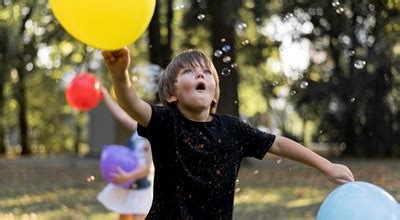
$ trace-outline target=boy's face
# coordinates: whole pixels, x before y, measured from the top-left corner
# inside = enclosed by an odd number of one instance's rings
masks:
[[[176,102],[176,104],[179,109],[184,108],[190,111],[197,112],[209,110],[215,95],[216,83],[212,73],[210,69],[203,63],[193,66],[189,66],[185,67],[180,70],[176,79],[175,86],[175,90],[174,94],[169,97],[166,101],[172,102]]]

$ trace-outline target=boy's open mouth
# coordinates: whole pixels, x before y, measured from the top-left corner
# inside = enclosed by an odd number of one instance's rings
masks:
[[[200,82],[195,86],[197,87],[195,87],[197,91],[201,91],[206,89],[206,86],[204,82]]]

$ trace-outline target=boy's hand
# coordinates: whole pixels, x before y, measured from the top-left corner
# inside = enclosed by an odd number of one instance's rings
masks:
[[[327,169],[324,173],[329,181],[340,184],[343,184],[348,182],[352,182],[354,181],[354,177],[352,173],[348,167],[340,164],[336,164],[332,163]]]
[[[130,53],[127,47],[121,49],[113,51],[103,51],[102,54],[103,56],[108,69],[112,74],[112,76],[120,77],[124,77],[126,75],[123,75],[127,72],[130,62]]]

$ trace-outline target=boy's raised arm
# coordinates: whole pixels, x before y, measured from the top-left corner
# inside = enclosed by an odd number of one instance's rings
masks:
[[[113,83],[115,92],[119,103],[124,110],[135,120],[141,125],[146,127],[150,121],[151,113],[151,106],[147,103],[140,99],[134,90],[131,83],[128,70],[130,62],[130,54],[128,48],[124,48],[119,50],[113,51],[104,51],[102,53],[111,76]]]
[[[317,169],[323,173],[331,182],[343,184],[342,183],[350,182],[354,181],[354,177],[352,173],[346,166],[339,164],[332,163],[328,160],[320,156],[314,152],[298,143],[287,138],[279,136],[278,135],[274,142],[269,151],[270,153],[286,158],[308,165]]]

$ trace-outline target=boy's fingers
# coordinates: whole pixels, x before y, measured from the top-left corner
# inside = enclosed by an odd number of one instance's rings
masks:
[[[115,58],[112,52],[110,51],[103,51],[102,54],[104,58],[107,62],[112,62],[116,59]]]
[[[351,181],[339,178],[331,178],[331,181],[336,183],[339,184],[343,184]]]
[[[338,179],[348,182],[353,182],[354,181],[354,177],[351,175],[347,175],[339,178]]]
[[[350,169],[347,167],[346,166],[347,173],[351,178],[351,180],[352,178],[354,182],[354,176]]]
[[[102,51],[103,58],[107,61],[109,60],[109,53],[106,51]]]
[[[125,52],[125,50],[124,49],[120,49],[116,51],[115,50],[115,54],[119,56],[123,55]]]
[[[104,58],[106,58],[110,56],[110,51],[102,51],[102,54]]]
[[[350,172],[350,175],[353,180],[355,179],[353,174],[354,173]]]

